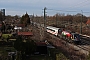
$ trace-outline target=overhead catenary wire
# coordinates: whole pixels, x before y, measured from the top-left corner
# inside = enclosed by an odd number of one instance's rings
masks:
[[[48,10],[57,11],[68,12],[81,12],[79,11],[74,11],[66,10],[62,10],[50,9],[46,9]]]
[[[57,11],[68,12],[81,12],[81,9],[80,11],[78,10],[62,10],[50,9],[47,8],[47,10]],[[83,11],[83,13],[90,13],[89,11]]]

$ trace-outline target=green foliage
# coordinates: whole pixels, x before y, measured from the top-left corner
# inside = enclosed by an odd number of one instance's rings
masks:
[[[6,39],[12,36],[12,34],[2,34],[2,38]]]
[[[29,55],[33,53],[36,49],[36,47],[35,42],[31,40],[32,41],[27,40],[26,42],[23,42],[23,40],[21,36],[19,36],[16,41],[15,40],[14,46],[17,51],[21,51],[23,55],[23,52],[25,54],[29,54]]]
[[[35,42],[33,41],[28,41],[24,43],[23,48],[25,51],[24,50],[25,53],[30,55],[31,54],[35,52],[36,48]]]
[[[49,48],[49,53],[51,57],[55,60],[68,60],[66,56],[62,53],[61,53],[59,49],[53,48]]]
[[[22,23],[20,24],[25,24],[26,25],[30,23],[30,19],[28,14],[26,12],[26,14],[22,16],[20,22]]]
[[[18,51],[21,51],[23,47],[22,45],[23,45],[22,39],[21,36],[18,36],[14,44],[14,48]]]
[[[87,60],[90,60],[90,51],[88,57],[87,55]]]
[[[6,60],[6,58],[10,58],[8,56],[8,52],[16,52],[16,50],[12,47],[0,47],[0,60]]]

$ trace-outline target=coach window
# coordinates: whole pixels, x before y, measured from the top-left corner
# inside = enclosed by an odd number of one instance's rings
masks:
[[[52,29],[47,29],[50,30]]]
[[[50,30],[54,32],[56,31],[54,30]]]

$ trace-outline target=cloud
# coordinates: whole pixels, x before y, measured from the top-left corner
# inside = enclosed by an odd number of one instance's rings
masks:
[[[89,10],[90,4],[89,5],[90,1],[88,0],[0,0],[0,8],[5,8],[7,12],[7,14],[12,14],[16,14],[17,11],[18,13],[22,14],[27,11],[30,13],[42,14],[42,9],[45,7],[49,8],[47,9],[61,10],[80,10],[78,11],[82,10],[89,11],[90,9]],[[55,10],[54,12],[56,12]],[[11,10],[11,13],[10,12]],[[49,14],[49,11],[48,12]]]

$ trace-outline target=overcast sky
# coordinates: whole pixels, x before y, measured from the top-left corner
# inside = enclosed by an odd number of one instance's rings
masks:
[[[26,12],[31,15],[31,14],[38,15],[43,15],[43,8],[46,7],[47,8],[46,13],[47,11],[47,15],[55,15],[53,14],[58,13],[73,14],[82,13],[82,11],[84,15],[89,15],[90,17],[90,12],[89,14],[90,10],[90,0],[0,0],[0,9],[6,9],[6,15],[22,15],[26,13]],[[84,12],[88,12],[89,13],[84,13]]]

